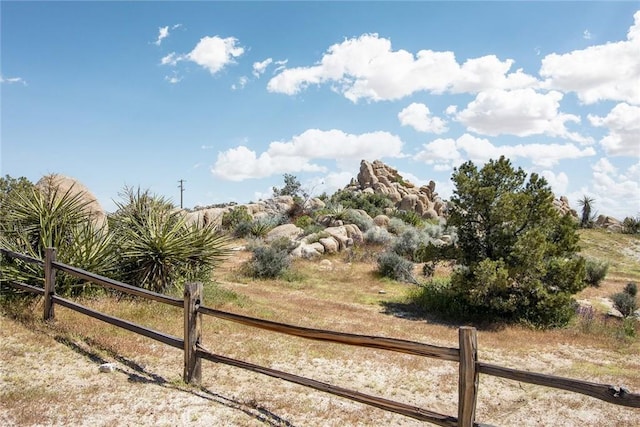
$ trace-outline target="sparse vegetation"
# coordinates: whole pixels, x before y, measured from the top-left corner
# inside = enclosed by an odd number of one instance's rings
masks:
[[[593,286],[599,286],[606,276],[609,268],[609,264],[608,262],[590,258],[587,258],[585,264],[585,281],[588,285]]]
[[[283,276],[290,267],[291,263],[288,252],[290,250],[288,241],[285,242],[286,238],[281,240],[277,240],[268,245],[258,242],[251,249],[253,254],[252,258],[246,265],[247,274],[251,277],[259,279],[274,279]]]
[[[390,278],[399,281],[412,283],[416,283],[416,280],[413,274],[414,263],[410,261],[394,252],[386,251],[379,255],[377,259],[378,271],[381,276]]]

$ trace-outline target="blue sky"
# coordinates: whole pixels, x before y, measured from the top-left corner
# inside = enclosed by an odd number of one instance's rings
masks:
[[[470,159],[480,165],[503,154],[525,170],[545,176],[557,195],[567,195],[574,209],[583,194],[594,198],[597,212],[621,218],[640,215],[640,4],[636,2],[15,2],[1,1],[1,173],[34,181],[51,172],[75,177],[88,187],[109,212],[125,186],[145,188],[179,203],[178,179],[185,180],[184,205],[189,207],[234,201],[243,203],[269,197],[273,186],[282,186],[284,173],[294,174],[312,194],[332,193],[357,175],[361,159],[384,161],[417,185],[435,181],[438,194],[448,199],[453,189],[450,179],[453,168]]]

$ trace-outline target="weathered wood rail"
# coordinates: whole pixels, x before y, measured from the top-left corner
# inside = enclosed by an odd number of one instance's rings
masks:
[[[101,276],[56,261],[54,248],[46,248],[44,260],[31,257],[0,248],[4,256],[44,267],[44,288],[13,281],[5,282],[18,289],[44,296],[44,320],[54,320],[54,306],[58,305],[147,337],[184,351],[184,366],[183,377],[186,383],[199,383],[201,379],[201,359],[232,366],[280,379],[325,392],[385,410],[441,426],[481,426],[475,419],[479,374],[489,375],[517,381],[560,389],[593,397],[614,404],[640,409],[640,394],[630,392],[622,387],[595,383],[502,367],[478,361],[476,329],[469,327],[459,327],[459,348],[442,347],[406,340],[374,336],[368,336],[302,327],[254,318],[209,308],[202,305],[202,285],[198,283],[186,283],[183,300],[149,291]],[[405,404],[351,390],[292,374],[215,354],[207,350],[202,344],[202,315],[210,316],[248,326],[307,339],[391,351],[459,363],[458,400],[458,412],[457,417],[442,414]],[[105,287],[172,306],[184,307],[184,338],[176,337],[90,309],[55,294],[55,278],[57,270]]]

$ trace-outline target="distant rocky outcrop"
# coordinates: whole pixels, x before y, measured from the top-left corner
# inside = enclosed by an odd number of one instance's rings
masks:
[[[42,177],[35,186],[39,191],[46,195],[50,195],[60,197],[68,193],[72,196],[78,195],[87,210],[91,214],[94,224],[98,227],[106,226],[106,213],[94,195],[90,192],[88,188],[79,181],[70,177],[58,174],[51,174]]]
[[[568,214],[576,220],[579,220],[578,214],[575,210],[571,208],[567,196],[562,196],[559,198],[554,199],[553,204],[555,208],[559,211],[562,216]]]
[[[446,208],[446,203],[438,195],[435,190],[435,182],[431,181],[426,185],[417,188],[414,184],[406,180],[394,169],[380,161],[376,160],[371,163],[362,159],[360,166],[360,170],[356,178],[344,189],[348,191],[378,194],[386,196],[392,201],[398,210],[414,211],[422,217],[428,219],[444,217]]]

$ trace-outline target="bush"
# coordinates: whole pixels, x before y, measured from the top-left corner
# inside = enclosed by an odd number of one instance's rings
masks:
[[[244,222],[251,223],[253,219],[251,215],[248,212],[246,206],[238,206],[227,212],[223,214],[222,219],[222,228],[229,230],[234,230],[235,235],[235,229],[239,224]]]
[[[432,314],[444,319],[464,319],[470,317],[466,307],[462,303],[452,290],[449,278],[441,278],[439,279],[432,279],[420,287],[410,295],[410,300],[420,308],[424,312],[428,314]]]
[[[399,210],[394,213],[393,216],[400,219],[405,223],[414,227],[422,227],[423,223],[422,217],[414,211],[409,211]]]
[[[350,210],[346,216],[345,221],[349,223],[354,224],[363,232],[365,232],[374,226],[373,220],[367,215],[358,210]]]
[[[399,218],[395,217],[391,217],[389,221],[387,228],[388,231],[396,235],[399,235],[403,233],[409,226],[403,221]]]
[[[425,233],[423,233],[412,227],[407,227],[403,233],[395,240],[392,246],[392,250],[399,255],[407,258],[412,261],[417,261],[418,250],[422,247],[429,244],[431,242],[431,238]]]
[[[625,285],[624,292],[634,297],[637,295],[637,284],[634,282],[630,282]]]
[[[357,193],[346,190],[342,190],[333,194],[330,201],[334,204],[340,204],[346,208],[357,210],[364,210],[371,218],[384,213],[385,209],[393,207],[393,202],[387,197],[381,194],[363,193]]]
[[[383,227],[373,227],[364,232],[364,241],[367,243],[377,245],[385,245],[392,241],[396,237],[390,233]]]
[[[602,281],[606,276],[609,267],[609,263],[605,261],[601,261],[593,259],[586,259],[585,266],[586,271],[585,278],[585,282],[591,286],[599,286]]]
[[[622,232],[626,234],[635,234],[640,233],[640,216],[636,217],[627,217],[623,220],[622,225]]]
[[[302,215],[295,221],[295,225],[300,228],[304,229],[314,224],[314,221],[310,216],[306,215]]]
[[[625,292],[621,292],[613,295],[612,298],[615,307],[621,312],[624,317],[628,317],[634,314],[637,307],[635,296]]]
[[[282,276],[290,266],[290,261],[287,250],[283,250],[277,245],[273,246],[269,245],[260,245],[253,248],[253,257],[248,263],[248,274],[252,277],[260,279],[272,279]]]
[[[377,261],[378,267],[378,271],[383,277],[387,277],[394,280],[415,283],[417,283],[413,275],[413,268],[414,264],[412,262],[393,252],[384,252],[379,255]]]

